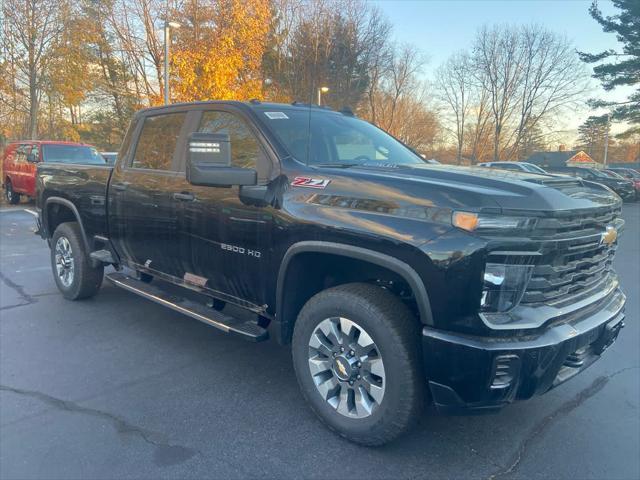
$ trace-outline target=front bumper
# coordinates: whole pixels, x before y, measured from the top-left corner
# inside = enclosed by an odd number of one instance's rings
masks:
[[[523,337],[478,337],[448,332],[427,327],[423,329],[423,354],[428,381],[434,403],[439,410],[451,413],[463,413],[475,410],[496,410],[512,402],[544,393],[586,369],[613,343],[624,324],[624,314],[625,296],[618,288],[595,309],[573,322],[551,326],[541,334]]]

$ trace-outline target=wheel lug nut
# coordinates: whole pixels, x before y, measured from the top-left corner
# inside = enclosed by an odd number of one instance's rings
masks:
[[[340,351],[343,352],[345,351],[344,347],[340,347]]]
[[[358,374],[356,378],[359,380],[361,379],[361,375]]]
[[[349,353],[350,356],[354,356],[354,353],[356,353],[352,350],[350,350]]]
[[[362,362],[358,361],[356,364],[356,365],[359,369],[362,365]]]
[[[352,379],[350,382],[349,380],[349,383],[352,387],[354,384],[353,380]]]

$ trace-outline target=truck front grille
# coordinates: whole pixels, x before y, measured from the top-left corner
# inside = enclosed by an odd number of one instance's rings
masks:
[[[593,294],[606,287],[613,275],[612,265],[617,247],[617,241],[610,245],[601,242],[601,236],[607,226],[616,224],[619,208],[592,215],[573,216],[562,219],[549,219],[538,223],[537,234],[549,241],[543,243],[542,256],[538,258],[529,283],[520,304],[532,306],[542,304],[560,307],[576,302]]]

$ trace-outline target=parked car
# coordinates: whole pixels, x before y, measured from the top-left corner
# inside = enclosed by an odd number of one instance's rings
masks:
[[[4,151],[3,158],[3,186],[7,201],[11,204],[19,203],[21,195],[35,198],[35,187],[36,167],[39,162],[75,164],[81,163],[92,164],[105,164],[104,160],[92,146],[78,143],[55,141],[19,141],[8,144]]]
[[[315,413],[338,434],[358,443],[375,446],[390,441],[415,424],[427,398],[445,412],[489,411],[546,392],[586,369],[613,343],[623,325],[625,300],[612,264],[622,226],[620,197],[599,184],[527,173],[426,164],[421,157],[377,127],[347,114],[309,106],[251,102],[195,102],[138,111],[126,135],[115,166],[41,164],[38,170],[38,233],[50,243],[53,276],[62,296],[73,301],[97,294],[106,264],[117,269],[106,276],[113,284],[226,332],[255,342],[270,338],[291,346],[293,366],[301,391]],[[236,316],[224,303],[244,309],[251,316]]]
[[[117,152],[100,152],[100,154],[104,159],[106,163],[110,165],[114,165],[116,162],[117,156]]]
[[[531,173],[546,174],[548,173],[545,170],[533,164],[525,162],[499,161],[501,162],[486,162],[477,164],[482,167],[497,168],[501,169],[522,171]]]
[[[634,184],[626,179],[619,178],[613,178],[602,171],[594,168],[584,167],[548,167],[547,170],[551,173],[559,173],[581,178],[585,180],[602,184],[610,188],[622,198],[625,200],[635,199],[635,191]]]
[[[630,181],[634,184],[635,192],[635,196],[636,200],[640,200],[640,173],[636,170],[629,168],[625,168],[615,167],[613,168],[609,168],[608,170],[617,174],[626,179]]]

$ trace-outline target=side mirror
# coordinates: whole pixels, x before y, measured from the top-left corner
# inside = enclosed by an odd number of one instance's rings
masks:
[[[27,156],[27,161],[30,163],[38,163],[39,160],[38,159],[35,153],[29,153]]]
[[[231,166],[231,146],[228,134],[193,133],[188,138],[186,156],[187,160],[186,171],[186,178],[189,183],[200,186],[216,186],[220,187],[257,185],[257,172],[253,169],[248,169]]]

